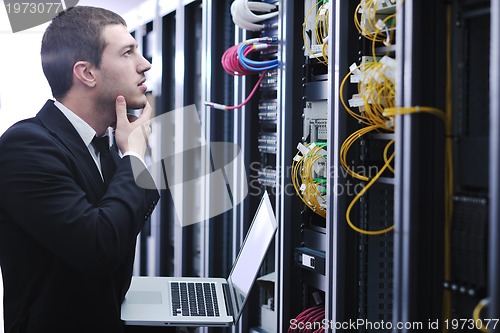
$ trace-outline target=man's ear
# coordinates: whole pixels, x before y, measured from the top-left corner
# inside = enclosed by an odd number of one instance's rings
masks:
[[[96,78],[94,74],[94,71],[95,67],[88,62],[86,61],[79,61],[74,64],[73,71],[73,73],[76,79],[86,86],[91,87],[95,87],[96,85]]]

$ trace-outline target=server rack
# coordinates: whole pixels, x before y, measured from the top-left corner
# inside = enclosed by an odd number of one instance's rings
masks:
[[[238,325],[227,332],[266,331],[263,327],[275,327],[275,332],[285,332],[298,313],[318,302],[323,302],[325,323],[332,325],[363,317],[372,322],[390,321],[394,328],[381,331],[411,331],[395,328],[398,323],[439,322],[442,328],[446,319],[472,318],[472,311],[483,298],[491,300],[487,310],[483,310],[482,317],[498,318],[497,247],[498,151],[498,93],[498,4],[494,1],[455,0],[451,1],[392,1],[396,6],[395,44],[388,46],[378,45],[375,53],[396,59],[396,110],[428,105],[446,113],[449,93],[453,104],[453,132],[449,132],[441,119],[429,114],[395,115],[395,132],[369,135],[352,148],[349,157],[355,165],[381,165],[380,154],[388,141],[395,139],[394,177],[387,174],[352,208],[351,217],[362,229],[380,229],[394,224],[394,231],[379,235],[363,235],[349,227],[345,214],[354,196],[339,195],[338,189],[360,183],[343,171],[340,158],[343,141],[361,125],[349,116],[340,100],[357,92],[354,84],[341,84],[354,61],[359,65],[371,49],[358,32],[352,19],[361,1],[331,1],[329,6],[328,65],[323,73],[310,80],[310,67],[300,32],[311,1],[278,1],[279,13],[277,18],[278,60],[276,95],[276,154],[271,163],[276,170],[276,184],[261,186],[272,192],[279,229],[274,247],[262,273],[275,272],[272,324],[263,323],[260,312],[270,293],[257,285],[246,313]],[[155,1],[155,16],[138,21],[136,35],[156,33],[152,60],[162,64],[161,80],[153,90],[158,113],[196,103],[208,140],[232,142],[240,146],[246,165],[238,165],[233,173],[243,193],[243,183],[259,178],[249,163],[263,160],[257,144],[261,123],[258,118],[260,94],[239,111],[228,112],[202,107],[205,100],[236,104],[247,96],[256,82],[256,77],[231,78],[220,67],[221,54],[230,46],[257,34],[236,28],[230,18],[230,1]],[[172,203],[166,191],[150,232],[141,237],[138,272],[142,274],[175,275],[227,276],[259,198],[250,196],[228,213],[187,228],[176,227]],[[327,103],[327,136],[326,219],[310,218],[314,215],[290,189],[293,182],[288,172],[304,132],[303,111],[317,102]],[[460,276],[460,265],[469,262],[458,243],[458,239],[486,244],[470,248],[482,262],[480,280]],[[460,169],[453,180],[454,196],[445,196],[446,151],[450,139],[454,156],[453,165]],[[324,272],[312,270],[298,262],[300,257],[325,258]],[[490,168],[475,169],[475,165],[467,162],[474,150],[479,161]],[[481,75],[466,63],[473,58],[483,64]],[[469,52],[490,43],[491,36],[491,61],[487,51],[477,54]],[[450,201],[454,204],[452,224],[446,222]],[[463,238],[464,231],[480,229],[482,234]],[[473,136],[460,127],[471,119]],[[473,211],[479,224],[473,224],[470,217],[459,218]],[[155,143],[160,146],[172,138],[165,134]],[[198,202],[199,209],[210,210],[210,202]],[[325,330],[333,332],[341,329],[333,326]],[[188,63],[196,65],[179,72]],[[489,124],[489,133],[479,131]],[[446,250],[453,251],[452,257],[446,257]],[[480,108],[471,101],[481,100]],[[489,230],[489,244],[484,240]],[[447,81],[451,74],[453,86]]]
[[[415,322],[435,321],[441,328],[456,332],[472,329],[451,324],[461,322],[479,323],[476,314],[488,292],[484,278],[491,267],[487,267],[487,223],[489,180],[481,175],[487,174],[489,135],[487,129],[489,102],[489,51],[490,1],[455,1],[451,2],[405,2],[401,11],[405,25],[402,56],[399,104],[404,105],[434,105],[445,113],[444,128],[437,119],[434,124],[405,116],[400,117],[402,145],[398,148],[399,160],[403,167],[397,181],[398,187],[396,206],[401,233],[397,238],[396,254],[397,282],[395,313],[398,321]],[[422,160],[424,146],[430,148],[431,159]],[[421,179],[433,179],[429,188],[422,184]],[[435,198],[430,201],[418,196],[429,196],[433,190]],[[430,18],[425,27],[420,21],[425,15]],[[435,8],[433,16],[427,10],[431,5]],[[430,242],[424,248],[421,243],[424,239]],[[436,306],[424,308],[423,304],[430,303]],[[420,202],[428,209],[422,213]],[[486,70],[477,72],[483,65]],[[432,28],[432,34],[425,29]],[[455,176],[451,178],[450,169]]]
[[[286,170],[293,158],[295,145],[299,140],[301,134],[297,130],[297,117],[300,113],[296,106],[302,106],[301,82],[297,82],[301,75],[301,69],[303,63],[302,48],[297,46],[300,41],[297,35],[296,27],[300,24],[303,11],[303,4],[297,6],[297,2],[282,2],[280,4],[280,14],[279,18],[281,23],[279,35],[280,43],[280,50],[279,55],[281,64],[278,74],[279,83],[278,98],[278,130],[279,136],[277,169]],[[299,277],[297,267],[292,263],[293,254],[293,245],[299,242],[299,231],[294,221],[296,216],[301,216],[298,206],[294,204],[291,196],[283,195],[278,195],[276,203],[276,216],[279,223],[278,236],[276,244],[276,276],[275,307],[278,318],[277,323],[277,332],[286,330],[290,320],[300,308],[302,301],[297,295],[301,289],[300,280],[295,278],[291,279],[290,276]],[[287,174],[282,172],[277,179],[277,187],[284,189],[289,188],[291,181]]]
[[[397,170],[396,177],[396,228],[400,230],[396,235],[395,258],[396,281],[394,322],[426,322],[441,317],[441,294],[443,279],[443,251],[440,247],[443,238],[444,202],[443,163],[444,127],[440,120],[428,115],[398,116],[397,122],[396,159]],[[398,106],[431,105],[444,111],[444,73],[439,70],[445,68],[442,55],[415,51],[433,47],[437,43],[437,52],[443,52],[443,27],[438,25],[442,20],[433,19],[428,27],[422,28],[420,22],[426,3],[404,2],[400,8],[403,24],[403,40],[397,52],[399,56],[398,66],[403,69],[399,73]],[[446,15],[438,3],[436,15],[442,19]],[[436,32],[432,38],[425,39],[427,28],[432,29]],[[432,240],[428,246],[419,241],[427,237]],[[429,154],[431,158],[424,158],[425,154]],[[430,182],[421,182],[426,178]],[[430,148],[427,153],[423,148]]]

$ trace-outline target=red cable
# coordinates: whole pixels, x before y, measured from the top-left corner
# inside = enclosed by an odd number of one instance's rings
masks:
[[[323,305],[318,305],[304,310],[296,316],[295,320],[297,325],[301,325],[298,323],[310,323],[319,322],[321,323],[325,316]],[[312,328],[307,328],[307,324],[303,325],[301,324],[302,328],[292,329],[290,326],[288,329],[288,333],[296,332],[299,333],[312,333],[324,331],[324,327],[321,327],[316,330]]]
[[[225,51],[221,59],[221,63],[224,69],[227,73],[231,75],[236,76],[248,75],[253,73],[245,68],[238,59],[237,54],[238,45],[234,45]]]
[[[222,66],[225,71],[229,74],[235,76],[240,76],[254,74],[258,71],[253,71],[248,69],[243,66],[238,56],[238,49],[240,44],[232,46],[224,52],[221,61]],[[228,106],[212,102],[205,102],[205,105],[209,106],[213,108],[225,110],[232,110],[240,108],[247,104],[254,95],[261,83],[267,71],[263,70],[259,79],[254,87],[251,92],[242,103],[234,106]],[[256,49],[252,46],[247,46],[243,52],[245,57]]]
[[[325,317],[325,313],[323,308],[321,308],[316,311],[312,313],[308,319],[308,322],[312,323],[312,327],[309,331],[311,332],[309,333],[314,333],[321,329],[322,322]],[[319,323],[319,326],[317,330],[314,329],[314,325],[315,323]]]
[[[315,310],[315,307],[311,307],[304,310],[300,313],[299,314],[295,319],[298,320],[302,320],[302,319],[307,317],[311,312]]]
[[[228,106],[227,105],[226,110],[231,110],[235,109],[240,108],[246,104],[248,103],[255,93],[260,85],[266,73],[266,71],[263,71],[259,79],[254,87],[251,92],[243,102],[238,105],[234,106]]]
[[[225,71],[229,74],[235,76],[240,76],[254,74],[255,72],[248,69],[244,67],[238,57],[238,49],[239,45],[234,45],[225,51],[221,59],[221,63]],[[253,47],[249,47],[245,49],[244,54],[246,56],[253,51]]]

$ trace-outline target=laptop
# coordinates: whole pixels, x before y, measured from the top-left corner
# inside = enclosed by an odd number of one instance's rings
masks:
[[[268,193],[265,191],[239,253],[228,278],[180,277],[133,277],[129,290],[122,305],[121,318],[127,325],[154,326],[230,326],[236,323],[241,315],[251,289],[277,229],[277,224]]]

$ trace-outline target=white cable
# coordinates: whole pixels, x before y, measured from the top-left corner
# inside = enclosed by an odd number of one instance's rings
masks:
[[[275,17],[280,13],[276,12],[278,11],[272,12],[271,11],[276,9],[276,5],[262,2],[251,1],[245,0],[235,0],[231,6],[231,13],[233,18],[233,22],[239,27],[243,29],[253,31],[265,29],[267,25],[255,23],[266,20]],[[256,14],[253,12],[267,12],[267,14]]]
[[[255,20],[252,18],[249,19],[247,13],[247,6],[245,6],[245,0],[235,0],[231,6],[231,13],[233,17],[233,22],[238,26],[243,29],[252,31],[261,30],[265,28],[265,24],[254,24],[260,20]],[[257,8],[262,8],[259,6],[255,6]],[[251,5],[252,9],[254,6]]]
[[[242,18],[240,14],[237,10],[233,3],[231,7],[231,11],[232,17],[234,24],[241,28],[245,30],[256,31],[264,29],[266,27],[262,24],[257,24],[246,21]]]
[[[269,12],[277,7],[276,6],[264,3],[256,2],[248,2],[248,0],[239,0],[240,6],[242,10],[242,14],[247,21],[252,22],[257,22],[269,19],[274,17],[278,15],[278,12],[273,12],[266,14],[262,14],[258,15],[253,13],[253,11],[262,12]]]
[[[242,19],[238,13],[235,8],[237,6],[234,6],[235,2],[234,1],[231,7],[231,12],[234,24],[236,25],[242,29],[246,30],[253,31],[263,30],[266,26],[262,24],[257,24],[248,22]]]

